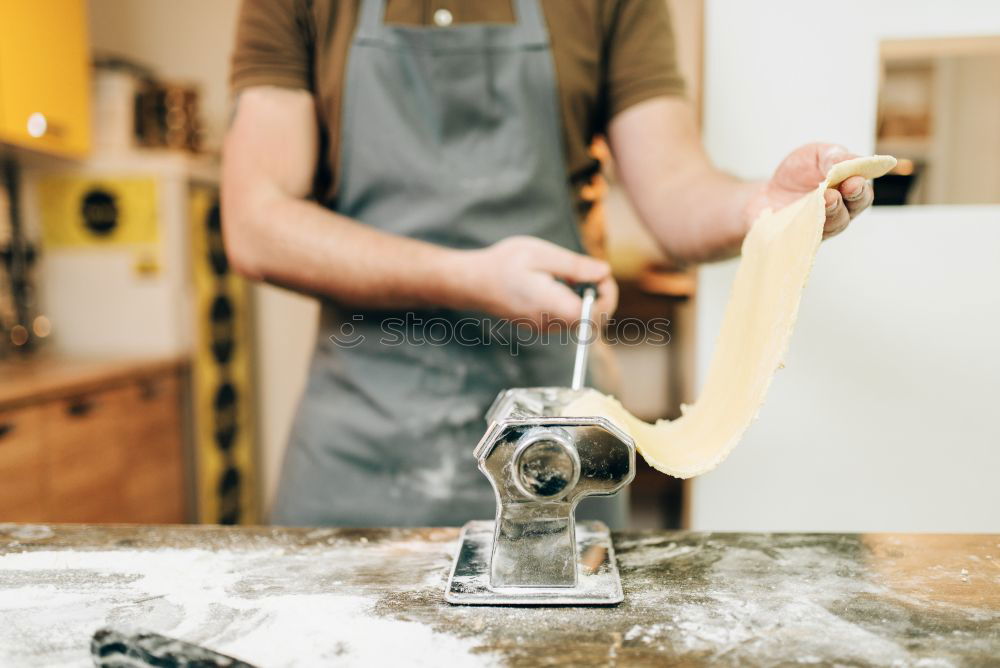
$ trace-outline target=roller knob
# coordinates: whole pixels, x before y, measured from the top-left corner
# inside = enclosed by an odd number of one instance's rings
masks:
[[[555,430],[545,429],[530,432],[521,439],[516,448],[513,459],[513,476],[515,485],[522,493],[530,498],[543,501],[553,501],[564,498],[579,482],[581,466],[578,452],[567,435]]]

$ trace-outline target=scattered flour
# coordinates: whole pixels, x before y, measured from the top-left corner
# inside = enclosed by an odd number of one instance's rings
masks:
[[[345,550],[335,552],[340,563],[318,559],[315,550],[300,550],[301,554],[288,554],[282,550],[216,551],[192,549],[99,551],[46,551],[13,553],[0,556],[0,665],[90,665],[89,640],[94,631],[105,625],[146,629],[202,645],[262,666],[318,665],[369,666],[373,664],[479,666],[491,664],[488,656],[470,654],[475,642],[438,632],[423,624],[374,614],[376,599],[344,585]],[[417,573],[408,588],[440,587],[439,572]],[[386,586],[397,592],[408,587],[397,582]]]
[[[633,606],[669,610],[668,616],[652,624],[635,624],[624,633],[624,647],[635,644],[661,651],[669,650],[738,665],[746,661],[765,663],[795,647],[796,662],[814,664],[831,656],[865,665],[907,665],[913,657],[893,638],[883,637],[833,612],[836,601],[846,593],[876,597],[882,590],[855,576],[853,560],[835,552],[806,547],[785,546],[777,551],[761,550],[755,545],[731,546],[719,551],[711,540],[685,544],[654,538],[629,543],[630,550],[622,550],[619,557],[621,564],[635,570],[630,602]],[[661,590],[642,580],[644,572],[661,579],[667,574],[676,581],[685,582],[692,576],[703,581],[695,601],[674,595],[668,605]],[[685,575],[693,564],[705,564],[709,567],[698,575]]]

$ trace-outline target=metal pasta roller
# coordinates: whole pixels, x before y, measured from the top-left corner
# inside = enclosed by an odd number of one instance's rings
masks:
[[[576,523],[574,515],[577,502],[588,496],[614,494],[634,479],[635,447],[633,440],[604,417],[563,417],[563,408],[577,397],[583,385],[590,332],[590,311],[596,294],[592,286],[584,290],[584,304],[572,387],[510,388],[499,395],[487,413],[488,429],[474,451],[479,468],[493,485],[497,500],[496,521],[472,521],[465,525],[445,596],[449,603],[478,605],[525,604],[548,605],[595,605],[620,603],[624,598],[609,530],[602,522]]]

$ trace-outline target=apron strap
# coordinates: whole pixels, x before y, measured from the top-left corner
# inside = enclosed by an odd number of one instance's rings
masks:
[[[515,17],[515,28],[520,35],[523,43],[543,45],[548,44],[548,34],[544,19],[542,15],[541,0],[512,0]],[[375,38],[383,34],[386,4],[386,0],[362,0],[360,15],[356,32],[356,38]]]
[[[361,5],[361,11],[356,31],[356,37],[363,38],[373,38],[381,34],[384,22],[385,10],[385,0],[362,0]]]
[[[542,13],[541,0],[514,0],[515,20],[524,40],[529,43],[548,44],[548,33]]]

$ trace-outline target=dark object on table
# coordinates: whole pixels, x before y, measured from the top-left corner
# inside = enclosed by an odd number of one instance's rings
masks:
[[[213,651],[203,647],[151,632],[136,632],[128,633],[104,627],[95,633],[91,641],[91,653],[95,666],[102,668],[134,668],[138,666],[154,666],[164,668],[254,668],[251,664]]]

